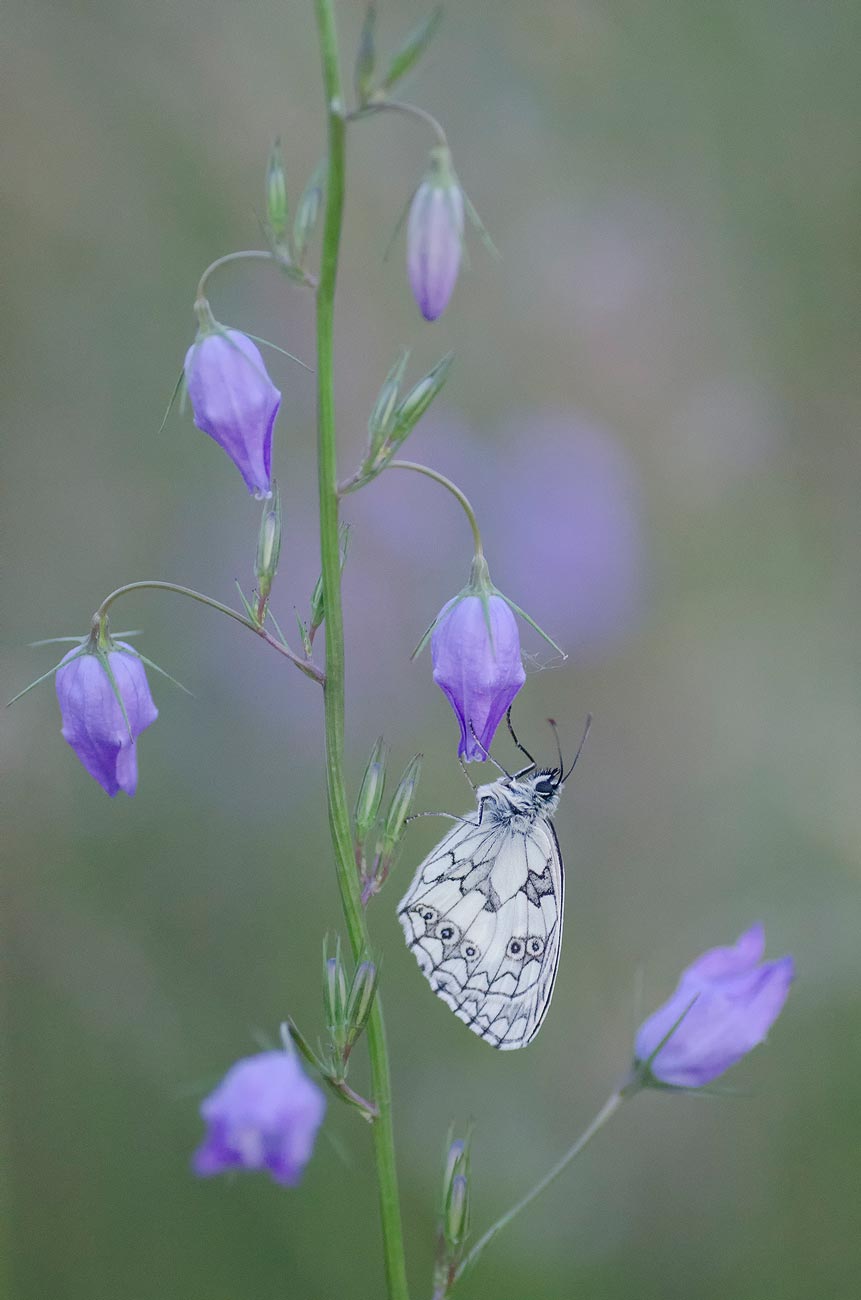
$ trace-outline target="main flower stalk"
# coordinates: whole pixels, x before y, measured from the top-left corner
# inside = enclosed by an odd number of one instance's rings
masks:
[[[346,116],[332,0],[314,0],[321,55],[327,118],[328,156],[326,202],[319,281],[317,291],[317,375],[318,407],[317,430],[321,561],[325,615],[326,671],[324,694],[328,812],[341,900],[351,947],[358,961],[366,949],[368,938],[358,876],[356,872],[344,769],[344,656],[334,384],[333,326],[335,293],[344,204]],[[380,1114],[373,1125],[381,1221],[389,1300],[408,1300],[408,1296],[392,1124],[390,1070],[380,997],[377,993],[366,1031],[373,1086],[373,1098]]]

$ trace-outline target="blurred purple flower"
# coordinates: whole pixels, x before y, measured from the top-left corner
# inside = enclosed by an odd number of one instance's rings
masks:
[[[766,936],[762,924],[755,924],[730,947],[720,947],[707,951],[685,970],[672,997],[641,1026],[636,1036],[635,1057],[639,1064],[647,1061],[668,1034],[672,1033],[649,1066],[651,1074],[662,1083],[689,1088],[704,1086],[722,1074],[763,1041],[782,1009],[795,973],[791,955],[762,964]]]
[[[461,734],[458,755],[469,761],[485,761],[498,725],[525,680],[516,617],[506,602],[498,593],[486,597],[493,640],[491,645],[482,599],[477,595],[468,595],[449,602],[440,613],[431,640],[434,681],[441,687],[451,704],[459,722]]]
[[[132,797],[135,793],[138,779],[136,737],[157,719],[158,711],[152,698],[143,663],[127,643],[116,641],[107,654],[107,660],[125,710],[125,717],[101,657],[93,652],[75,647],[64,657],[56,674],[56,690],[62,717],[62,734],[85,768],[113,798],[120,789]]]
[[[477,478],[467,486],[482,518],[505,520],[504,526],[488,532],[486,540],[494,560],[494,571],[503,575],[506,589],[521,605],[528,596],[532,616],[550,627],[556,639],[582,663],[588,657],[599,657],[630,634],[643,615],[647,584],[648,550],[642,515],[641,489],[637,469],[621,440],[611,431],[586,422],[577,412],[550,408],[527,412],[506,422],[494,440],[505,448],[505,475],[494,477],[492,495]]]
[[[464,222],[464,203],[462,191],[451,168],[451,159],[447,149],[438,147],[431,151],[430,170],[416,191],[410,207],[407,234],[407,269],[413,295],[425,320],[432,321],[442,315],[451,297],[458,275],[461,258]]]
[[[206,1136],[192,1158],[194,1171],[201,1176],[209,1176],[235,1169],[267,1170],[274,1181],[286,1186],[296,1186],[312,1153],[317,1132],[325,1113],[325,1099],[320,1088],[304,1075],[295,1054],[273,1050],[242,1059],[232,1066],[218,1086],[201,1104],[200,1113],[207,1126]]]
[[[236,330],[226,329],[201,334],[188,351],[184,371],[196,426],[213,438],[229,455],[239,470],[250,492],[259,498],[271,495],[271,447],[273,426],[280,406],[281,394],[271,381],[258,348],[248,337]]]

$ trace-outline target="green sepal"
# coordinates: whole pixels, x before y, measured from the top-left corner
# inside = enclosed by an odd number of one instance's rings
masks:
[[[468,195],[462,190],[466,211],[472,225],[482,242],[485,248],[494,259],[501,261],[502,257]]]
[[[251,622],[257,625],[257,621],[256,614],[243,592],[238,580],[235,580],[235,584],[247,616]]]
[[[63,663],[61,659],[53,668],[36,679],[21,691],[7,701],[6,707],[9,707],[22,698],[37,686],[51,678],[58,670]],[[90,652],[85,644],[82,644],[79,655],[74,655],[66,662],[71,662],[85,654]],[[58,638],[58,640],[64,640],[67,638]],[[78,638],[73,638],[73,640],[78,640]]]
[[[185,372],[184,367],[180,371],[178,378],[158,430],[158,434],[161,434],[164,430],[175,401],[182,390],[182,395],[180,403],[180,407],[181,413],[184,409],[185,399]]]
[[[389,90],[410,71],[422,55],[438,29],[443,13],[442,5],[437,5],[432,11],[409,35],[391,59],[386,73],[381,84],[382,89]]]
[[[307,627],[296,609],[294,612],[303,648],[306,658],[310,659],[312,654],[313,649]]]
[[[114,652],[122,654],[131,655],[137,658],[147,667],[158,673],[169,681],[174,685],[192,698],[194,698],[193,693],[180,682],[172,676],[155,662],[145,656],[134,648],[125,649],[115,645]]]
[[[495,588],[492,593],[500,596],[518,616],[519,616],[536,631],[553,648],[562,656],[563,661],[567,660],[568,654],[519,606],[506,595]]]

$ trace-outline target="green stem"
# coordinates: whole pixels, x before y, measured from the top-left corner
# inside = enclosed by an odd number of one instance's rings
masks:
[[[193,589],[165,581],[145,580],[124,585],[110,593],[102,602],[92,617],[93,627],[98,633],[104,625],[109,607],[121,596],[129,592],[141,590],[158,590],[172,592],[194,600],[218,611],[251,630],[288,659],[305,674],[322,685],[326,675],[310,660],[299,656],[284,642],[277,640],[264,627],[217,600]]]
[[[408,102],[389,99],[370,102],[350,114],[348,120],[354,121],[381,111],[389,110],[410,116],[421,121],[432,129],[436,135],[439,144],[447,148],[448,142],[444,129],[435,117],[423,108]]]
[[[319,283],[317,293],[318,458],[321,559],[325,615],[326,675],[324,693],[328,810],[341,901],[352,950],[357,960],[369,946],[358,876],[355,865],[344,769],[344,652],[335,423],[333,334],[335,290],[344,205],[346,120],[332,0],[315,0],[327,115],[328,173]],[[373,1129],[388,1295],[391,1300],[408,1300],[408,1295],[392,1123],[390,1072],[381,1001],[377,994],[367,1028],[374,1101],[380,1113]]]
[[[239,260],[260,259],[274,261],[278,260],[273,252],[266,250],[239,250],[223,256],[217,259],[205,269],[199,280],[196,297],[197,303],[206,298],[205,290],[207,282],[212,273],[223,266]]]
[[[483,556],[483,546],[475,512],[468,498],[451,480],[441,473],[429,467],[419,463],[401,460],[391,460],[386,464],[385,469],[398,469],[409,470],[423,475],[445,487],[459,502],[467,516],[473,536],[475,556],[479,558]]]
[[[488,1244],[518,1215],[558,1178],[565,1169],[581,1152],[618,1109],[625,1097],[632,1094],[628,1089],[622,1089],[612,1093],[598,1113],[573,1145],[548,1172],[530,1191],[487,1230],[466,1255],[454,1274],[453,1284],[460,1280],[466,1271],[473,1266]]]

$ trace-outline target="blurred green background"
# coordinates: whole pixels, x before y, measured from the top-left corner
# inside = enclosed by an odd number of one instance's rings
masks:
[[[551,712],[572,750],[589,709],[594,731],[557,817],[568,873],[566,940],[553,1008],[537,1042],[524,1053],[494,1054],[434,999],[402,943],[393,905],[443,823],[414,826],[398,875],[372,909],[373,936],[384,954],[404,1208],[414,1295],[428,1295],[437,1182],[446,1126],[475,1118],[475,1224],[482,1228],[540,1174],[589,1119],[629,1061],[636,967],[643,965],[648,1010],[669,994],[683,963],[761,918],[773,956],[794,952],[800,977],[770,1041],[731,1080],[753,1095],[735,1101],[638,1097],[557,1188],[494,1246],[462,1295],[510,1300],[857,1297],[861,1266],[861,1138],[859,576],[859,7],[848,1],[538,0],[460,0],[406,91],[445,120],[461,177],[504,256],[494,265],[477,242],[446,317],[422,323],[405,284],[402,242],[384,264],[383,251],[432,141],[416,123],[378,118],[351,129],[348,211],[337,328],[342,465],[354,465],[376,388],[400,344],[412,346],[415,374],[453,347],[457,369],[410,450],[455,475],[480,507],[494,579],[573,653],[562,666],[528,633],[531,674],[516,711],[523,738],[549,756]],[[3,717],[2,1274],[15,1300],[258,1300],[382,1296],[368,1132],[334,1104],[301,1190],[284,1193],[261,1177],[199,1183],[188,1173],[201,1093],[290,1011],[313,1036],[319,1023],[319,941],[339,920],[323,803],[320,702],[315,688],[241,630],[191,604],[149,593],[118,606],[115,626],[146,628],[140,647],[194,690],[194,700],[155,680],[160,719],[140,742],[140,794],[110,802],[63,745],[52,687],[45,685]],[[294,196],[322,151],[321,99],[310,2],[8,0],[3,12],[3,518],[5,697],[51,666],[53,649],[27,650],[31,639],[84,631],[99,599],[124,580],[171,577],[232,601],[235,577],[250,585],[258,511],[225,456],[177,412],[156,432],[195,326],[191,305],[199,271],[222,252],[258,245],[263,168],[272,137],[282,134]],[[456,726],[423,658],[408,657],[430,617],[467,577],[469,537],[457,507],[428,483],[393,474],[347,504],[355,535],[347,572],[349,770],[355,787],[372,740],[384,729],[398,765],[424,751],[423,807],[462,810],[470,801],[455,759]],[[274,458],[284,497],[286,540],[275,605],[287,627],[316,579],[312,376],[272,353],[271,372],[285,393]],[[313,361],[312,302],[265,266],[250,264],[212,281],[215,314]],[[393,44],[424,12],[417,0],[381,4],[382,41]],[[354,49],[363,6],[341,0],[343,51]]]

